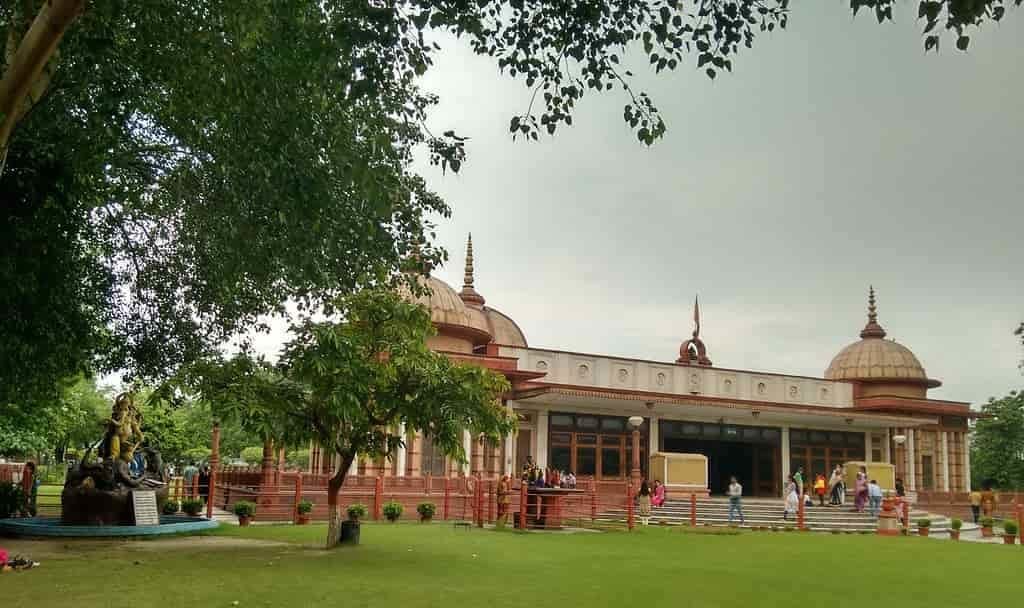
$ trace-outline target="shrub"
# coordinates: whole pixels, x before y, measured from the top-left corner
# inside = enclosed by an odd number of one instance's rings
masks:
[[[241,517],[251,517],[254,515],[256,508],[256,504],[250,501],[237,501],[233,506],[233,511],[236,516]]]
[[[989,528],[993,527],[994,523],[993,518],[989,517],[983,517],[979,522],[982,528]]]
[[[180,505],[177,501],[173,500],[169,500],[164,503],[162,511],[166,515],[174,515],[179,511]]]
[[[428,519],[433,517],[436,512],[436,504],[429,502],[425,502],[418,504],[416,509],[418,514],[422,517]]]
[[[1003,529],[1005,534],[1010,536],[1014,536],[1018,533],[1019,527],[1017,522],[1012,520],[1006,520],[1003,524]]]
[[[365,517],[368,513],[367,506],[357,503],[348,506],[346,510],[349,519],[353,521],[358,521],[361,517]]]
[[[314,505],[311,501],[307,500],[301,500],[297,506],[297,510],[300,515],[306,515],[310,513]]]
[[[203,500],[199,498],[187,498],[181,501],[181,509],[187,514],[191,516],[196,516],[200,514],[206,505]]]
[[[392,501],[387,503],[383,506],[382,511],[387,520],[393,522],[397,520],[401,515],[403,511],[403,508],[401,504],[397,502]]]
[[[931,524],[931,520],[926,518],[922,518],[917,521],[917,524],[919,528],[930,528]]]
[[[0,519],[5,519],[17,514],[24,504],[24,497],[20,486],[16,484],[8,482],[0,482]]]
[[[959,530],[962,528],[962,524],[963,524],[962,520],[958,518],[955,518],[951,519],[951,529],[955,530]]]

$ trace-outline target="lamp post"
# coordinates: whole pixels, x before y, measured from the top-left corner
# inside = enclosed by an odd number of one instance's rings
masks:
[[[631,475],[632,483],[638,487],[642,477],[640,455],[640,428],[644,419],[640,416],[633,416],[628,419],[629,424],[632,428],[632,466]]]

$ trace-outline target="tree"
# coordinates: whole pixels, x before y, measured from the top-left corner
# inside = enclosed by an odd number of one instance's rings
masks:
[[[666,131],[653,100],[630,85],[632,74],[620,64],[628,51],[640,52],[656,73],[694,64],[711,78],[728,70],[741,47],[751,47],[757,32],[786,27],[789,0],[627,0],[600,2],[518,0],[469,2],[410,0],[403,3],[291,0],[238,2],[234,0],[7,0],[0,4],[0,27],[7,42],[0,93],[0,237],[7,245],[0,267],[0,301],[6,338],[0,344],[0,415],[15,402],[30,411],[32,404],[56,397],[58,380],[75,374],[124,368],[143,378],[162,378],[257,322],[261,315],[279,313],[288,299],[313,308],[360,288],[387,284],[402,272],[413,248],[428,269],[445,255],[430,247],[432,213],[446,218],[450,209],[409,168],[414,150],[426,146],[441,169],[458,171],[465,159],[465,139],[448,130],[436,136],[423,122],[437,98],[417,87],[438,48],[430,39],[435,32],[453,33],[530,89],[530,104],[508,124],[513,135],[531,139],[571,122],[574,108],[585,94],[617,89],[625,96],[624,119],[642,142],[652,143]],[[919,1],[928,49],[938,49],[938,31],[952,32],[961,51],[968,47],[967,29],[1002,19],[1006,6],[1022,0]],[[871,8],[879,21],[892,18],[892,0],[851,0],[851,9]]]
[[[1008,396],[998,399],[991,399],[982,408],[983,417],[976,422],[972,433],[971,456],[972,483],[977,487],[987,481],[993,481],[997,487],[1007,489],[1024,489],[1024,391],[1011,391]]]
[[[252,433],[294,445],[316,441],[328,453],[337,453],[341,462],[328,484],[329,527],[327,545],[336,544],[340,521],[337,498],[357,453],[373,458],[392,454],[405,441],[399,429],[425,432],[445,453],[465,462],[462,432],[496,441],[514,429],[514,418],[500,402],[500,395],[510,388],[504,378],[482,367],[455,363],[446,356],[427,349],[425,340],[434,331],[427,310],[389,290],[366,290],[340,300],[336,308],[343,321],[305,322],[293,328],[296,337],[285,346],[280,363],[275,369],[243,353],[226,361],[197,366],[191,383],[225,420],[237,420]]]
[[[102,433],[102,422],[109,413],[111,396],[97,387],[94,379],[78,377],[61,385],[58,398],[36,405],[31,411],[16,407],[8,408],[8,416],[0,416],[0,454],[23,455],[51,450],[57,463],[63,462],[68,449],[84,449],[99,439]]]

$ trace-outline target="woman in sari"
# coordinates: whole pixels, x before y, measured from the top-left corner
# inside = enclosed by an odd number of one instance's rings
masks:
[[[863,512],[868,498],[867,476],[866,467],[861,466],[857,474],[855,484],[855,508],[856,512]]]

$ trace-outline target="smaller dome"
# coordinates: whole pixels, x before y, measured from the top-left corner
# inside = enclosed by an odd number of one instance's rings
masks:
[[[503,345],[526,348],[528,345],[525,336],[517,324],[508,316],[493,308],[485,306],[483,310],[489,323],[494,342]]]
[[[430,290],[429,294],[412,298],[416,303],[424,305],[430,312],[431,320],[438,328],[439,333],[444,334],[453,330],[459,333],[464,333],[473,338],[474,343],[485,344],[490,341],[491,335],[490,327],[487,319],[481,311],[466,306],[459,294],[443,280],[431,276],[420,280],[422,285]]]

